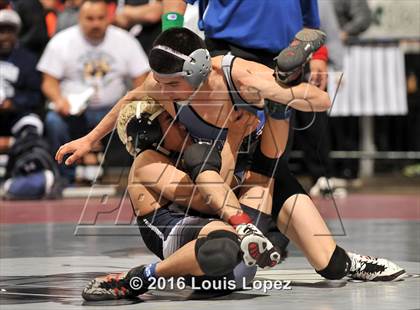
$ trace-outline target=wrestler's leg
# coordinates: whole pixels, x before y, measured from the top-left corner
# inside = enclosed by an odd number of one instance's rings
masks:
[[[203,275],[212,276],[224,276],[232,272],[241,260],[241,254],[238,237],[232,227],[220,221],[211,221],[200,229],[197,239],[192,240],[183,245],[163,261],[145,266],[143,265],[133,268],[128,273],[116,274],[112,274],[105,277],[99,277],[91,281],[83,291],[82,295],[85,299],[90,301],[111,299],[130,298],[147,292],[153,278],[167,278],[185,276],[199,276]],[[256,267],[255,269],[242,269],[241,275],[247,279],[254,276]],[[174,241],[178,243],[180,236],[175,235],[168,242]],[[181,222],[183,232],[189,228]]]
[[[277,223],[279,229],[299,247],[305,255],[312,266],[317,270],[322,270],[327,266],[334,251],[336,244],[329,230],[310,197],[303,194],[298,194],[288,198],[283,205],[280,212]]]
[[[271,215],[271,204],[272,196],[270,193],[274,184],[274,179],[279,159],[285,150],[287,143],[289,128],[289,122],[286,120],[276,120],[268,118],[262,134],[260,143],[257,147],[261,148],[255,151],[253,164],[250,171],[245,174],[245,178],[240,196],[240,202],[245,205],[257,209],[261,212]],[[260,153],[262,158],[255,158],[258,152]]]
[[[282,171],[287,169],[287,163],[281,162],[281,156],[286,146],[289,126],[287,121],[276,120],[269,118],[261,138],[260,151],[266,162],[272,161],[271,167],[265,167],[253,169],[262,173],[248,172],[244,183],[244,187],[240,201],[247,206],[258,209],[262,212],[268,214],[272,213],[274,197],[282,191],[293,192],[289,190],[290,183],[297,182],[289,175],[284,176],[286,172]],[[331,256],[335,248],[335,244],[327,227],[309,197],[302,194],[290,197],[284,203],[277,221],[277,227],[302,250],[316,270],[320,270],[326,267]],[[270,174],[275,177],[271,179]]]
[[[177,235],[170,236],[175,239],[175,244],[185,244],[163,260],[157,264],[155,276],[164,277],[182,276],[191,275],[196,278],[196,283],[200,283],[201,280],[216,277],[235,282],[235,286],[238,290],[243,287],[244,283],[249,283],[254,278],[257,269],[256,266],[248,267],[241,261],[242,253],[239,246],[239,239],[235,231],[232,227],[219,220],[215,220],[207,223],[204,219],[199,219],[190,217],[181,223],[184,236],[179,239]],[[188,228],[188,223],[194,223],[199,226],[204,225],[197,234],[191,234]],[[187,221],[192,218],[192,222]]]
[[[267,213],[270,211],[277,223],[278,228],[300,248],[317,272],[328,279],[339,279],[347,275],[358,279],[388,281],[400,278],[405,272],[402,268],[387,260],[361,256],[353,253],[349,253],[337,246],[329,230],[313,202],[290,173],[286,162],[280,158],[276,165],[276,175],[275,179],[253,172],[248,173],[245,184],[249,187],[241,197],[241,201],[250,207],[257,208]],[[250,194],[254,197],[265,197],[262,207]],[[269,145],[262,137],[261,150],[264,154],[264,146]],[[265,154],[258,155],[265,158],[268,163],[271,159]],[[366,263],[370,265],[369,272],[365,270]],[[275,121],[273,127],[278,126]]]
[[[170,277],[188,275],[200,276],[205,274],[201,268],[197,260],[195,248],[197,240],[192,240],[183,246],[164,260],[158,263],[156,267],[156,275],[160,277]],[[205,226],[200,230],[199,237],[200,238],[206,237],[209,233],[222,230],[232,232],[230,233],[236,234],[234,228],[221,221],[212,221]]]
[[[137,156],[131,168],[128,181],[128,191],[137,215],[146,214],[151,212],[155,209],[154,202],[162,199],[175,202],[179,205],[187,207],[191,207],[199,211],[210,213],[211,209],[207,206],[198,191],[194,191],[194,185],[187,175],[182,171],[176,168],[168,157],[155,151],[147,150]]]

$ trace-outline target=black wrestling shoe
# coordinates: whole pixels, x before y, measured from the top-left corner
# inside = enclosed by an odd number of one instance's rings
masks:
[[[404,269],[392,262],[386,259],[382,258],[378,258],[367,256],[363,256],[355,253],[347,252],[348,255],[351,261],[350,271],[348,275],[350,277],[357,280],[370,281],[397,281],[401,279],[407,275]]]
[[[317,50],[325,43],[326,37],[325,33],[319,30],[313,29],[303,29],[296,34],[294,39],[287,48],[283,49],[278,56],[274,59],[276,63],[275,66],[275,77],[277,82],[286,85],[295,81],[300,78],[303,73],[303,69],[305,65],[309,60],[313,52]]]
[[[147,278],[142,274],[147,265],[142,265],[132,269],[127,273],[110,274],[106,276],[93,279],[84,289],[81,296],[87,301],[94,301],[111,300],[127,298],[133,298],[148,291],[150,283]]]

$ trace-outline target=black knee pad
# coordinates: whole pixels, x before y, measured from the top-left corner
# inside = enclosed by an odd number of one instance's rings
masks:
[[[193,181],[194,181],[201,172],[208,171],[215,171],[219,173],[221,168],[221,157],[220,153],[215,146],[206,144],[193,144],[187,148],[184,153],[184,159],[183,163],[186,171],[189,175]]]
[[[351,261],[347,254],[345,250],[338,246],[337,245],[334,251],[326,268],[320,271],[315,271],[319,274],[325,278],[331,280],[337,280],[342,278],[347,275],[350,269],[351,265]]]
[[[210,233],[205,237],[196,240],[195,249],[196,258],[200,267],[205,274],[211,276],[220,276],[225,275],[231,272],[241,260],[241,251],[238,236],[232,232],[224,230],[218,230]]]

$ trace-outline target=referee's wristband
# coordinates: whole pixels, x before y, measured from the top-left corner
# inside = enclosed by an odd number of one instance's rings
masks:
[[[184,16],[178,13],[174,12],[170,12],[165,14],[162,16],[162,31],[164,31],[171,28],[182,27],[183,27],[184,20]]]
[[[318,50],[313,53],[312,58],[314,60],[316,59],[326,61],[324,62],[328,62],[329,57],[329,53],[327,48],[326,45],[322,45]]]

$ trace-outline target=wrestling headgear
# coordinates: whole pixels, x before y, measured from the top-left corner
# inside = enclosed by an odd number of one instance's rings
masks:
[[[117,123],[117,130],[119,138],[126,147],[127,151],[134,156],[138,155],[142,151],[148,149],[157,149],[163,137],[160,125],[157,118],[164,110],[153,98],[146,96],[139,101],[132,101],[126,104],[126,105],[120,112]]]
[[[173,49],[167,46],[162,45],[158,45],[154,47],[153,46],[153,50],[161,50],[166,52],[172,55],[184,60],[183,68],[181,72],[172,73],[168,74],[164,74],[157,72],[156,73],[162,76],[167,77],[175,77],[180,76],[184,77],[191,86],[195,89],[199,88],[201,84],[205,81],[211,71],[211,58],[208,50],[203,48],[195,50],[188,56]]]

